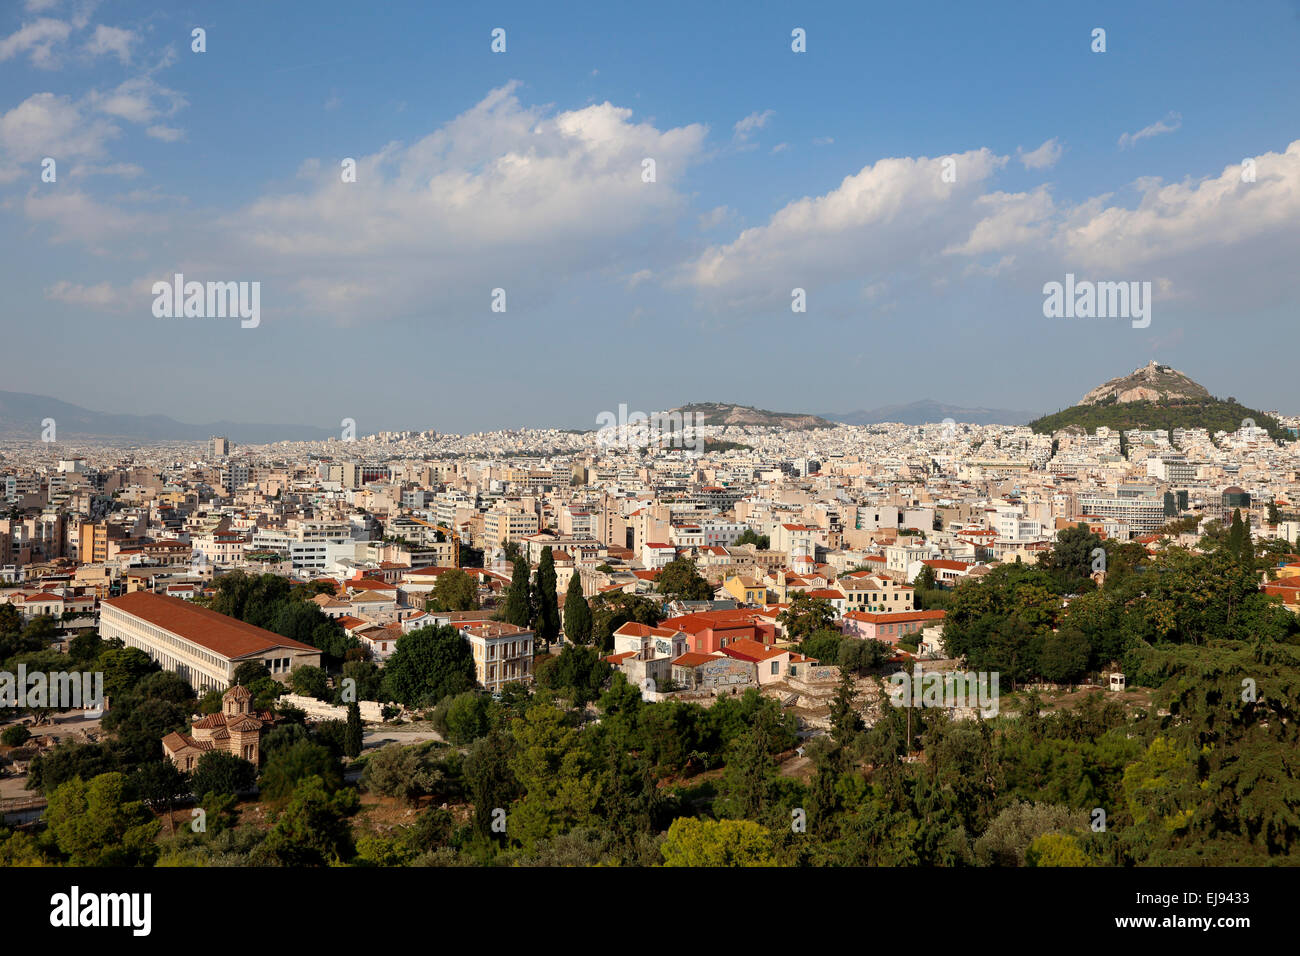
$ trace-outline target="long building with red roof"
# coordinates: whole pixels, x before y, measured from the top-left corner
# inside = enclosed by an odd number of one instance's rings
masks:
[[[304,665],[320,666],[321,655],[318,649],[177,598],[167,597],[147,591],[138,591],[104,601],[101,608],[100,634],[103,639],[120,638],[126,646],[139,648],[160,665],[187,680],[200,694],[210,689],[225,690],[232,682],[235,669],[244,661],[261,661],[275,676],[284,678],[296,667]]]

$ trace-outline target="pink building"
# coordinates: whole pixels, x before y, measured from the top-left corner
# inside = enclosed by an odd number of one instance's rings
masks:
[[[924,628],[940,622],[945,618],[945,612],[941,610],[911,611],[892,613],[880,613],[856,611],[847,613],[842,620],[841,632],[846,636],[876,640],[895,645],[909,635],[918,634]]]

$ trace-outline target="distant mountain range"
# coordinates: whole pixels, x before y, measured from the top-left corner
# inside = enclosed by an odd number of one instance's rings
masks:
[[[317,441],[336,436],[337,432],[315,426],[237,423],[224,421],[200,424],[184,423],[163,415],[136,415],[99,413],[50,397],[26,393],[0,391],[0,437],[41,439],[43,419],[55,419],[57,440],[96,438],[147,441],[202,441],[214,436],[224,436],[239,444],[263,444],[281,441]]]
[[[945,404],[931,400],[922,400],[906,404],[885,406],[870,410],[861,410],[845,413],[826,413],[824,417],[836,422],[852,425],[864,425],[894,422],[909,425],[940,423],[949,418],[958,423],[984,425],[996,424],[1013,425],[1024,424],[1035,417],[1033,412],[1001,409],[979,408],[970,408]]]
[[[1091,390],[1073,407],[1034,419],[1029,424],[1036,433],[1049,434],[1068,428],[1090,431],[1102,426],[1117,430],[1170,430],[1176,428],[1204,428],[1212,434],[1218,431],[1234,432],[1248,420],[1267,431],[1274,440],[1291,440],[1291,436],[1277,420],[1264,412],[1242,405],[1234,398],[1220,399],[1176,369],[1153,361],[1127,375],[1118,377]]]

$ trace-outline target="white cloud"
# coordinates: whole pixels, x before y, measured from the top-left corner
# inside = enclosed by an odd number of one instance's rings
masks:
[[[1130,148],[1142,140],[1167,133],[1175,131],[1181,127],[1181,114],[1171,112],[1165,119],[1149,125],[1134,133],[1123,133],[1118,140],[1118,145],[1120,149]]]
[[[1242,182],[1242,166],[1230,165],[1216,175],[1174,183],[1147,177],[1133,184],[1140,197],[1129,209],[1107,192],[1073,205],[1055,200],[1047,186],[1014,194],[987,187],[1007,159],[982,150],[957,156],[958,183],[942,186],[936,158],[889,158],[863,169],[826,194],[790,202],[763,225],[742,231],[733,241],[710,248],[683,269],[682,279],[712,308],[739,312],[788,304],[792,287],[817,288],[852,280],[871,288],[879,281],[927,281],[933,289],[958,288],[961,277],[988,276],[1024,288],[1070,272],[1107,279],[1151,280],[1162,298],[1194,302],[1198,308],[1232,310],[1283,303],[1300,292],[1300,275],[1291,267],[1300,253],[1300,139],[1281,151],[1254,157],[1256,182]]]
[[[146,130],[146,134],[151,137],[166,142],[175,142],[181,140],[184,136],[184,131],[178,128],[160,124],[150,125]]]
[[[788,300],[791,287],[838,281],[867,271],[876,276],[919,258],[937,255],[936,235],[962,234],[981,219],[978,185],[1006,163],[1007,159],[984,149],[956,155],[957,183],[944,182],[942,158],[886,158],[844,179],[840,186],[825,195],[800,199],[777,211],[766,225],[744,230],[732,243],[707,249],[687,270],[684,280],[709,296],[733,306],[754,306]]]
[[[135,236],[147,232],[158,231],[165,227],[165,220],[133,213],[112,205],[100,202],[80,191],[43,191],[30,194],[25,198],[24,209],[27,219],[48,227],[53,242],[81,242],[91,245],[96,253],[103,253],[97,244]]]
[[[972,229],[964,243],[946,248],[944,252],[972,256],[976,256],[1019,246],[1042,239],[1051,233],[1054,204],[1046,188],[1040,187],[1032,192],[1015,194],[997,192],[979,196],[973,201],[972,208],[982,216]]]
[[[1218,259],[1229,248],[1259,241],[1267,242],[1276,251],[1295,257],[1300,251],[1300,140],[1296,140],[1282,153],[1269,152],[1256,157],[1256,183],[1242,183],[1240,165],[1227,166],[1218,176],[1167,184],[1158,179],[1144,180],[1141,199],[1134,209],[1089,202],[1070,212],[1059,230],[1059,240],[1068,256],[1094,268],[1114,270],[1154,265],[1175,266],[1181,263],[1192,272],[1208,260]]]
[[[706,231],[718,227],[731,218],[734,214],[732,210],[725,205],[720,205],[699,217],[698,222],[700,229]]]
[[[123,290],[116,288],[107,282],[91,285],[73,283],[65,280],[56,283],[45,290],[45,298],[73,305],[100,309],[109,308],[120,308],[123,304]]]
[[[112,54],[117,56],[120,62],[125,63],[130,59],[132,44],[138,39],[132,31],[99,24],[85,46],[85,52],[92,56]]]
[[[1026,169],[1040,169],[1053,167],[1058,161],[1063,153],[1063,148],[1055,137],[1046,141],[1037,148],[1031,151],[1024,151],[1022,147],[1017,147],[1017,156]]]
[[[144,171],[142,167],[136,164],[130,163],[97,164],[89,163],[82,163],[73,167],[70,174],[74,177],[86,177],[98,175],[119,176],[126,178],[131,178],[141,175]]]
[[[50,18],[41,18],[23,25],[18,31],[0,41],[0,63],[25,52],[34,66],[49,69],[58,65],[55,49],[66,41],[72,29],[68,23]]]
[[[674,226],[690,208],[681,181],[686,168],[701,156],[707,129],[700,124],[662,130],[634,119],[630,110],[605,103],[564,111],[521,105],[510,83],[430,134],[412,143],[391,143],[357,158],[357,183],[340,182],[338,159],[300,165],[306,186],[295,192],[272,192],[237,210],[212,214],[207,228],[176,239],[150,266],[162,276],[179,271],[262,280],[268,303],[273,293],[280,308],[343,322],[416,314],[461,321],[475,309],[488,310],[491,288],[507,289],[509,316],[526,312],[552,295],[558,278],[586,274],[642,282],[681,240]],[[114,228],[155,227],[169,220],[119,208],[119,216],[86,207],[86,242],[102,242]],[[76,235],[71,205],[38,207],[29,201],[28,214],[67,239]],[[655,157],[657,182],[642,182],[642,158]]]
[[[149,123],[161,117],[174,115],[187,104],[186,98],[178,92],[162,86],[147,75],[128,79],[109,92],[92,92],[87,99],[97,111],[134,123]]]
[[[120,133],[116,126],[104,120],[86,116],[80,105],[65,96],[44,92],[33,95],[0,117],[0,147],[7,156],[18,162],[26,162],[50,156],[57,160],[79,157],[97,157],[103,153],[106,142]]]
[[[783,152],[789,148],[789,143],[783,142],[774,146],[771,151],[773,154]]]
[[[775,115],[773,110],[769,109],[761,112],[753,112],[734,124],[733,130],[736,141],[741,142],[748,140],[753,133],[766,126],[771,117]]]

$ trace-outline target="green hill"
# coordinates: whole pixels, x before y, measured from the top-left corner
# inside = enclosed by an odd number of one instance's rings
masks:
[[[1265,413],[1242,405],[1233,398],[1225,400],[1212,397],[1202,400],[1174,399],[1156,402],[1146,401],[1121,402],[1112,397],[1095,403],[1075,406],[1034,420],[1028,424],[1037,433],[1050,434],[1072,425],[1081,427],[1090,432],[1103,425],[1112,429],[1171,430],[1175,428],[1206,428],[1212,436],[1217,431],[1233,432],[1240,428],[1244,419],[1252,419],[1258,427],[1265,428],[1275,441],[1288,441],[1294,438],[1278,421]]]

